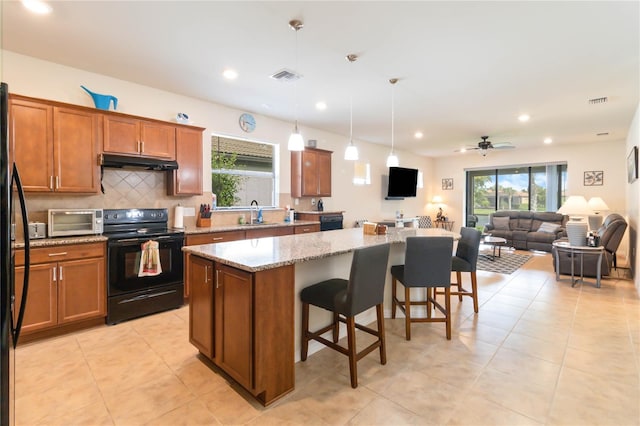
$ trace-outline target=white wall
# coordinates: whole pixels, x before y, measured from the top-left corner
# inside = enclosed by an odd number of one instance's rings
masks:
[[[290,196],[290,156],[286,148],[286,142],[292,129],[292,124],[254,113],[258,125],[253,133],[247,134],[241,131],[238,124],[238,118],[242,111],[216,104],[61,65],[18,54],[5,50],[0,52],[2,56],[2,80],[7,82],[12,93],[86,106],[94,106],[91,97],[81,89],[80,84],[97,93],[114,95],[118,98],[118,112],[169,121],[173,120],[177,112],[187,112],[194,125],[206,128],[204,141],[204,191],[211,192],[211,181],[207,178],[209,170],[210,134],[215,133],[273,143],[281,145],[279,187],[281,203],[295,205]],[[426,201],[431,197],[430,188],[419,189],[418,197],[401,201],[387,201],[383,199],[381,184],[383,174],[387,173],[385,162],[389,147],[355,141],[360,151],[360,159],[371,163],[372,184],[368,186],[356,186],[352,184],[353,163],[343,160],[344,150],[348,141],[347,137],[305,127],[301,122],[300,129],[305,138],[318,140],[318,148],[333,150],[332,197],[323,200],[325,210],[345,210],[345,226],[351,226],[356,219],[377,220],[394,217],[395,211],[402,209],[406,216],[424,214]],[[424,172],[425,180],[429,182],[433,171],[433,161],[397,150],[401,166],[419,168]],[[310,209],[310,200],[304,198],[296,209]],[[354,130],[357,137],[357,122]]]
[[[638,256],[638,251],[640,244],[638,237],[638,231],[640,223],[640,180],[637,180],[630,184],[626,183],[627,210],[629,227],[630,253],[629,258],[635,285],[640,290],[640,274],[637,273],[640,271],[640,256]],[[636,146],[640,146],[640,104],[639,104],[631,124],[626,142],[626,156],[631,152],[632,147]]]

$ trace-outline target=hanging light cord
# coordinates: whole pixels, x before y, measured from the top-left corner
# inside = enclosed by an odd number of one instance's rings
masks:
[[[298,132],[298,107],[297,84],[297,78],[294,82],[294,106],[295,128],[295,132]],[[298,69],[299,65],[298,60],[298,32],[299,28],[295,26],[295,72],[299,74],[299,70]]]
[[[394,152],[394,124],[395,120],[394,117],[395,113],[394,108],[395,103],[394,99],[395,85],[399,79],[393,78],[389,80],[392,85],[392,100],[391,117],[392,121],[391,122],[391,139],[392,145],[391,154],[395,153]]]

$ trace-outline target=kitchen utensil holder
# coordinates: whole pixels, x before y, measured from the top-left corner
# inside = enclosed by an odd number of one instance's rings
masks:
[[[199,227],[210,227],[211,225],[211,218],[204,218],[200,215],[199,214],[197,219],[196,226]]]

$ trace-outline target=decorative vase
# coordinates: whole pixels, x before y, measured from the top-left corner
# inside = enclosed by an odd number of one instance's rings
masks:
[[[572,246],[585,246],[588,230],[588,226],[586,222],[582,221],[582,219],[576,220],[579,218],[572,218],[566,225],[566,229],[568,237],[569,243]]]

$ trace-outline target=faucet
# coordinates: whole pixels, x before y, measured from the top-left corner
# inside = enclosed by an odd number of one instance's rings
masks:
[[[255,204],[255,210],[257,214],[259,207],[258,203],[255,199],[251,201],[250,206],[250,222],[251,226],[253,224],[255,219],[254,216],[254,211],[253,207]]]

